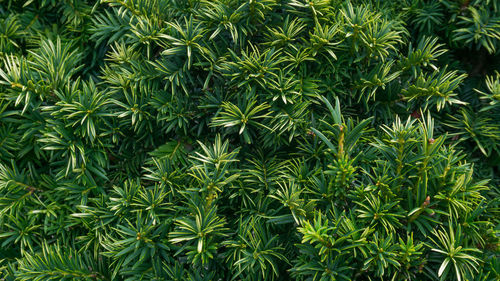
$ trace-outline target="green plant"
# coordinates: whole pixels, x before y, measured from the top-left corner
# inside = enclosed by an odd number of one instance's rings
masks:
[[[477,0],[306,0],[186,0],[64,0],[5,0],[0,6],[0,280],[395,280],[499,280],[499,210],[500,122],[499,30],[500,7],[497,0]]]

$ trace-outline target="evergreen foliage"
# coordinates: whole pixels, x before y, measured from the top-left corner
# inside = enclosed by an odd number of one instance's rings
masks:
[[[476,280],[500,280],[500,176],[500,3],[492,0],[103,0],[0,0],[0,280]]]

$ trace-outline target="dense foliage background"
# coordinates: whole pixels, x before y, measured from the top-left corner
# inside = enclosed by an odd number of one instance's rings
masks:
[[[378,0],[368,1],[309,0],[114,0],[98,2],[79,0],[2,0],[0,8],[0,280],[500,280],[499,246],[500,78],[500,2],[493,0]]]

